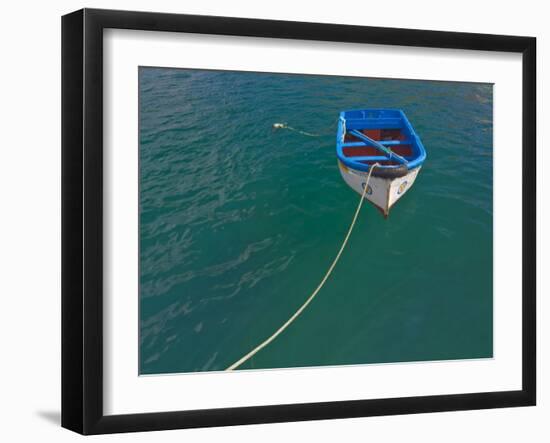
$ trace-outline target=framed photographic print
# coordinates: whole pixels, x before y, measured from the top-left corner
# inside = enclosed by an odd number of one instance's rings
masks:
[[[535,38],[233,18],[84,9],[62,17],[62,426],[84,434],[91,434],[535,405],[536,394],[535,317],[535,217],[536,43]]]

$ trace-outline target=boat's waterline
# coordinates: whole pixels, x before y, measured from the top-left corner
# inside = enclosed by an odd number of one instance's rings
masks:
[[[410,170],[405,176],[397,178],[387,178],[377,177],[373,175],[370,180],[366,194],[366,199],[379,208],[384,215],[387,216],[391,207],[412,187],[421,167]],[[349,186],[359,194],[362,195],[368,174],[368,172],[354,170],[348,167],[338,160],[339,169],[343,179]]]

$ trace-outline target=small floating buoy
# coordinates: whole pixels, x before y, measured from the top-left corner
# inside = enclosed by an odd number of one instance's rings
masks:
[[[315,134],[300,130],[292,127],[285,123],[275,122],[277,123],[273,123],[272,128],[274,130],[281,129],[285,129],[299,133],[306,136],[315,137],[319,137],[323,135],[321,134]]]

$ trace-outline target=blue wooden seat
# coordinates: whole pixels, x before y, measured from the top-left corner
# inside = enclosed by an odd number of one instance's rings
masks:
[[[409,140],[392,140],[380,141],[379,139],[378,143],[379,143],[386,146],[405,145],[411,145],[413,141]],[[358,142],[348,142],[342,143],[342,147],[354,147],[373,146],[370,144],[368,144],[362,141]]]

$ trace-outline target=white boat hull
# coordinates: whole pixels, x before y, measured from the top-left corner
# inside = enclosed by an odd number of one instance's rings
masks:
[[[397,178],[383,178],[372,175],[370,179],[366,195],[366,199],[380,209],[384,216],[388,215],[390,209],[412,186],[421,168],[417,167],[401,177]],[[344,180],[349,186],[359,194],[363,195],[364,188],[368,176],[368,172],[359,171],[349,168],[340,161],[338,161],[339,169]]]

